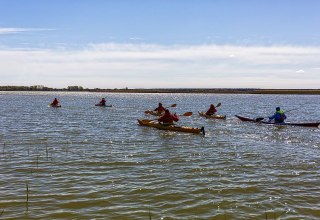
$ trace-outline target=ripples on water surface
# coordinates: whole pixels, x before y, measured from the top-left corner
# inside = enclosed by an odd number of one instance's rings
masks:
[[[241,122],[232,115],[239,114],[245,116],[262,117],[270,115],[278,105],[286,109],[301,108],[288,114],[288,121],[320,121],[320,96],[272,95],[138,94],[72,93],[30,93],[0,92],[0,150],[0,219],[151,219],[182,219],[320,219],[320,213],[320,134],[318,128],[278,127]],[[162,131],[137,125],[137,118],[152,118],[143,114],[146,109],[154,109],[159,101],[167,105],[177,103],[176,113],[182,114],[187,111],[195,112],[208,109],[210,103],[222,103],[219,112],[228,116],[227,121],[202,119],[195,114],[190,117],[181,117],[180,124],[197,127],[204,126],[207,132],[206,136]],[[100,108],[92,106],[105,96],[113,108]],[[58,97],[63,107],[59,109],[47,107],[54,97]],[[26,183],[29,188],[28,207],[26,203]]]

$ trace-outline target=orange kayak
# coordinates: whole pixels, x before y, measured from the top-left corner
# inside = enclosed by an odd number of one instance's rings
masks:
[[[143,119],[139,120],[138,118],[139,125],[143,126],[152,127],[156,128],[160,130],[165,130],[174,131],[191,133],[198,134],[202,133],[204,136],[205,132],[204,127],[200,128],[194,128],[185,126],[171,125],[163,125],[158,122],[158,121]]]

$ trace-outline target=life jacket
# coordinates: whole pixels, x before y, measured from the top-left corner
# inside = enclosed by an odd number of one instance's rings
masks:
[[[283,110],[280,110],[278,111],[275,112],[279,115],[278,121],[280,122],[283,122],[286,118],[286,116]]]
[[[54,99],[53,103],[52,101],[52,105],[57,106],[59,103],[57,99]]]
[[[177,122],[179,119],[179,117],[168,112],[169,113],[166,113],[158,119],[158,121],[163,123],[164,124],[173,124],[174,120],[175,121]]]
[[[106,105],[106,100],[104,99],[103,98],[100,102],[101,105]]]
[[[217,111],[215,107],[214,106],[210,106],[209,110],[206,112],[206,115],[212,115],[216,113]]]

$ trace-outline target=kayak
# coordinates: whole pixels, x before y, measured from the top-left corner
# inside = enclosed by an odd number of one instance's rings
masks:
[[[105,105],[97,104],[94,106],[103,107],[114,107],[111,105]]]
[[[211,119],[226,119],[226,115],[206,115],[206,113],[204,112],[198,112],[199,114],[199,116]]]
[[[264,124],[279,125],[294,126],[311,127],[318,127],[320,124],[320,122],[310,123],[289,123],[291,122],[278,123],[263,121],[257,121],[254,119],[252,119],[236,115],[234,115],[242,121],[246,121],[251,122]]]
[[[60,108],[62,106],[60,105],[54,105],[50,104],[49,107],[56,108]]]
[[[191,133],[198,134],[202,133],[204,136],[205,132],[204,127],[200,128],[194,128],[185,126],[171,125],[163,125],[158,122],[158,121],[143,119],[139,120],[138,118],[139,125],[143,126],[152,127],[156,128],[160,130],[165,130],[174,131]]]
[[[165,112],[161,112],[148,110],[144,112],[146,113],[144,114],[149,114],[155,116],[160,116]]]

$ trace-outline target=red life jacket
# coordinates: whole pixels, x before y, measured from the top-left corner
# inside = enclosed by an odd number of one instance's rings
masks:
[[[57,99],[54,99],[54,101],[52,103],[53,106],[57,106],[59,103]]]
[[[174,120],[175,121],[177,122],[179,119],[180,118],[176,115],[174,115],[169,112],[167,113],[166,113],[158,119],[159,122],[163,122],[163,124],[173,124]]]
[[[210,106],[209,110],[206,112],[206,115],[211,115],[216,113],[217,111],[215,107],[214,106]]]

